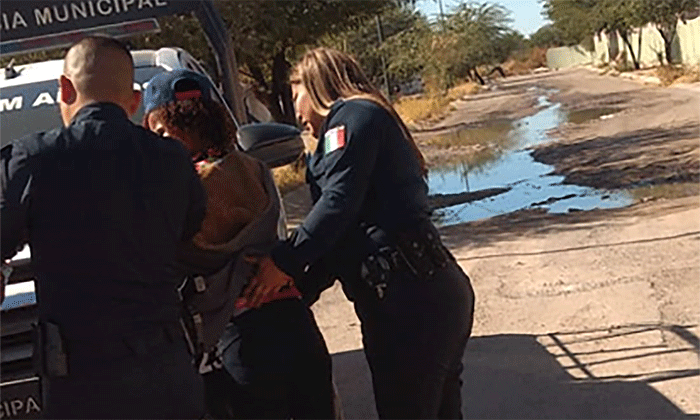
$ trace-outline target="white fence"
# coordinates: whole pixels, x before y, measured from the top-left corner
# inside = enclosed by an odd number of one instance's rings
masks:
[[[580,46],[552,48],[547,51],[547,64],[549,68],[556,69],[588,64],[597,65],[607,64],[613,61],[623,60],[632,66],[632,60],[629,48],[616,33],[609,34],[601,33],[594,37],[594,52]],[[674,62],[690,65],[700,65],[700,17],[684,22],[678,21],[677,34],[672,43],[672,48],[671,52]],[[665,63],[664,42],[657,29],[650,25],[634,30],[631,35],[630,40],[635,57],[639,57],[640,64],[644,67],[656,66]]]

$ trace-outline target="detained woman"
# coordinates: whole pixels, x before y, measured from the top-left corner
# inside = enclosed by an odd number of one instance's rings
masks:
[[[235,149],[232,143],[235,133],[233,122],[222,104],[214,100],[214,88],[206,77],[187,70],[177,70],[153,76],[144,93],[144,126],[163,136],[180,140],[196,162],[207,197],[206,214],[200,230],[182,252],[179,260],[190,280],[194,279],[196,292],[186,288],[193,282],[186,282],[181,293],[192,298],[184,300],[200,311],[183,318],[195,322],[188,331],[200,370],[204,375],[208,411],[215,418],[258,418],[275,419],[304,418],[331,418],[335,416],[330,356],[312,314],[293,285],[286,285],[267,297],[256,309],[244,304],[236,305],[236,299],[249,279],[248,254],[268,251],[275,242],[280,205],[270,171],[263,163]]]

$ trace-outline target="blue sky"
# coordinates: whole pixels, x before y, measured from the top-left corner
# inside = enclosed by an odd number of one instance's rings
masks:
[[[492,3],[500,4],[511,12],[511,17],[513,20],[512,27],[527,36],[533,33],[546,23],[545,18],[541,16],[541,12],[542,8],[540,0],[478,0],[479,3],[488,1]],[[437,0],[419,0],[417,3],[417,8],[430,18],[436,18],[439,14],[439,6]],[[448,13],[452,7],[461,3],[459,0],[442,0],[444,13]]]

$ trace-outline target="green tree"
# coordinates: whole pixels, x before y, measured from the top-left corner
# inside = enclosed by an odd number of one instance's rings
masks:
[[[665,57],[668,64],[673,63],[673,51],[672,46],[676,37],[677,29],[677,24],[679,20],[684,21],[686,13],[696,12],[700,6],[697,0],[637,0],[641,3],[640,10],[644,19],[645,23],[651,23],[656,27],[664,41],[664,47]]]
[[[529,36],[529,45],[533,47],[545,48],[558,47],[565,45],[563,40],[563,36],[557,27],[552,24],[548,24],[539,28],[536,32]]]
[[[316,44],[318,39],[325,34],[337,32],[356,25],[363,18],[375,15],[395,2],[388,0],[367,0],[362,2],[343,0],[270,0],[262,2],[252,1],[219,0],[220,9],[233,39],[238,59],[247,69],[250,75],[268,95],[268,105],[274,117],[279,121],[293,123],[295,119],[288,78],[288,72],[291,66],[290,61],[296,57],[302,47]]]
[[[635,53],[630,41],[631,35],[634,29],[645,25],[642,9],[642,5],[640,0],[597,0],[593,10],[593,16],[596,20],[594,26],[597,32],[603,30],[609,33],[617,32],[627,47],[636,70],[640,68],[639,58]],[[641,43],[641,32],[640,34],[640,45]]]
[[[281,122],[294,123],[295,119],[288,80],[288,72],[291,66],[290,61],[294,59],[304,46],[315,44],[324,34],[338,32],[357,24],[363,17],[372,16],[389,6],[408,1],[390,0],[367,0],[362,2],[345,0],[270,0],[262,2],[247,0],[217,0],[216,4],[230,33],[241,70],[254,80],[267,99],[267,104],[274,118]],[[160,20],[162,29],[161,33],[147,36],[135,41],[138,47],[149,48],[156,46],[179,46],[185,48],[197,58],[207,63],[210,68],[214,68],[214,60],[197,20],[190,16],[180,16]]]
[[[519,32],[512,29],[507,29],[499,36],[494,39],[493,47],[494,49],[494,64],[502,63],[508,59],[514,52],[523,49],[526,45],[526,38]]]
[[[561,39],[564,45],[573,45],[582,44],[592,51],[593,47],[592,36],[598,28],[598,23],[594,13],[594,8],[596,4],[596,0],[542,0],[543,6],[543,15],[550,19],[554,27],[561,36]]]
[[[357,26],[340,33],[326,35],[319,40],[320,44],[341,50],[353,55],[360,63],[370,79],[377,86],[385,86],[384,76],[386,71],[391,87],[409,81],[422,71],[425,66],[427,47],[426,41],[430,36],[430,27],[424,16],[409,7],[396,5],[395,7],[388,7],[376,16],[363,19]],[[380,42],[380,31],[382,38]]]
[[[405,29],[387,38],[379,51],[388,57],[388,71],[390,76],[397,83],[409,83],[424,71],[426,67],[426,63],[432,59],[431,52],[429,46],[432,35],[430,25],[425,17],[419,14],[415,14],[410,26]]]
[[[491,3],[463,3],[458,6],[445,22],[445,34],[448,39],[442,44],[448,48],[454,48],[449,67],[449,73],[454,77],[468,77],[477,79],[484,85],[483,81],[476,68],[485,65],[493,65],[509,55],[507,38],[514,39],[512,34],[510,12],[502,6]]]

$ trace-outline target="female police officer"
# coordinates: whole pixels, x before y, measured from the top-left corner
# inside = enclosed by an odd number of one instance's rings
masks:
[[[304,221],[287,240],[278,244],[269,257],[260,261],[260,270],[245,292],[254,305],[262,297],[294,279],[301,289],[305,291],[305,274],[319,265],[330,268],[329,278],[339,278],[361,321],[365,353],[371,370],[378,413],[381,418],[461,418],[460,384],[461,360],[472,327],[474,296],[470,281],[441,242],[437,231],[430,221],[424,161],[408,130],[388,101],[370,83],[354,59],[335,50],[320,48],[308,51],[294,69],[291,79],[296,113],[302,125],[319,140],[316,151],[308,157],[307,180],[310,184],[314,206]]]

